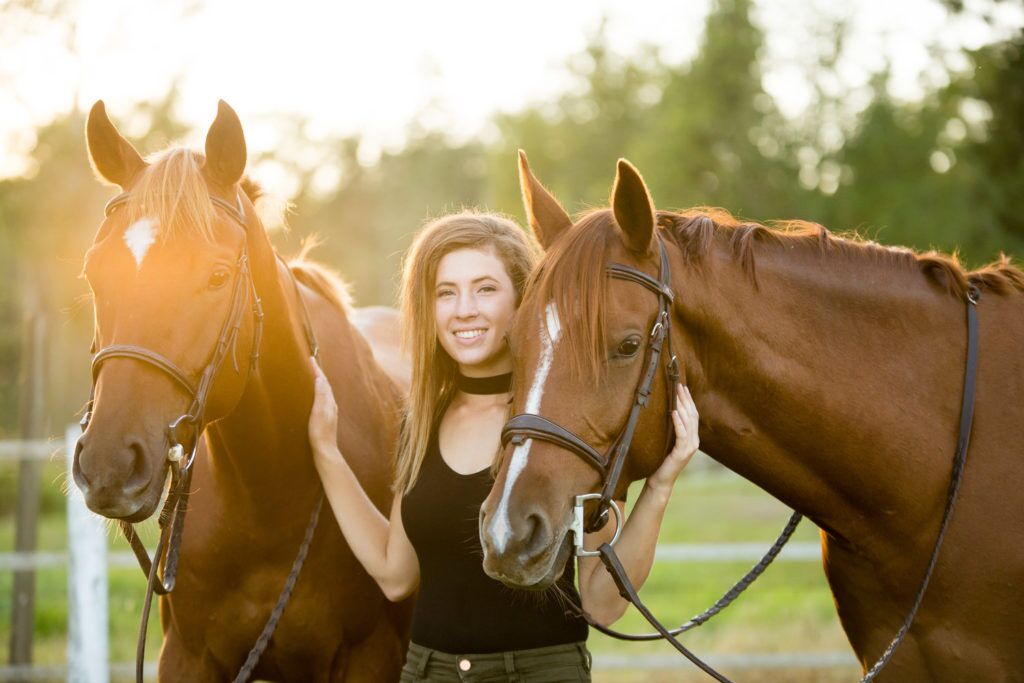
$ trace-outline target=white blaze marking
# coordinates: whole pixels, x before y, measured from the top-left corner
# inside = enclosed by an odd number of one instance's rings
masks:
[[[528,394],[524,412],[538,415],[546,381],[552,362],[554,347],[559,340],[561,329],[557,310],[553,302],[547,304],[545,320],[540,332],[542,348],[540,362]],[[514,449],[507,474],[501,498],[490,529],[490,535],[495,548],[499,553],[503,553],[512,534],[508,508],[508,502],[512,487],[527,463],[529,453],[533,440],[528,438]]]
[[[152,219],[144,217],[132,224],[123,234],[123,238],[134,257],[137,265],[137,269],[141,267],[141,264],[149,248],[156,241],[156,222]]]

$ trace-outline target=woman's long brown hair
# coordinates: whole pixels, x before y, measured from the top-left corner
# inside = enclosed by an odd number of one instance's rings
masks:
[[[424,225],[404,258],[400,300],[404,349],[411,353],[412,363],[411,385],[396,460],[396,492],[403,496],[415,485],[428,445],[431,431],[447,407],[454,392],[458,369],[456,363],[439,344],[435,319],[435,282],[439,262],[448,253],[461,249],[491,250],[503,263],[516,291],[516,306],[520,303],[526,281],[537,258],[538,249],[531,236],[510,219],[500,215],[467,211],[442,217]]]

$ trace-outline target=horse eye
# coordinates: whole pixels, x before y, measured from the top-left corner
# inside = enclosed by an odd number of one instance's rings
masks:
[[[209,289],[217,289],[223,286],[228,281],[228,272],[224,270],[216,270],[210,277],[208,284]]]
[[[640,348],[640,340],[635,337],[630,337],[620,343],[617,349],[617,355],[624,357],[630,357],[636,355]]]

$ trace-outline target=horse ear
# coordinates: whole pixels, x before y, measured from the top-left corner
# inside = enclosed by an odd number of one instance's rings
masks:
[[[541,245],[546,251],[557,238],[572,226],[572,220],[554,196],[543,187],[530,170],[524,150],[519,150],[519,174],[522,196],[527,217],[531,228]]]
[[[232,186],[242,178],[246,163],[246,145],[240,120],[235,112],[223,99],[218,102],[218,113],[208,132],[205,145],[206,159],[204,170],[209,180],[225,188]]]
[[[105,111],[105,106],[102,100],[98,100],[91,109],[87,118],[86,129],[87,147],[91,163],[97,175],[104,181],[126,188],[134,176],[147,165],[132,145],[123,138],[111,122]]]
[[[656,220],[652,200],[644,182],[636,168],[625,159],[620,159],[617,164],[617,174],[612,192],[611,203],[615,219],[623,233],[623,237],[629,249],[637,254],[644,255],[650,253]]]

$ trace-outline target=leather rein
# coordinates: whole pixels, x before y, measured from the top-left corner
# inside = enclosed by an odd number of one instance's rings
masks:
[[[658,296],[658,312],[648,338],[643,369],[626,422],[607,454],[602,455],[572,432],[545,418],[534,414],[520,414],[511,418],[502,429],[502,445],[518,445],[531,438],[548,441],[578,456],[598,471],[603,481],[602,492],[575,496],[574,521],[571,528],[577,558],[598,556],[613,579],[621,597],[634,605],[657,632],[649,634],[624,634],[597,623],[581,607],[577,610],[593,628],[609,636],[627,641],[666,640],[679,652],[712,678],[723,683],[733,683],[678,641],[677,636],[708,621],[735,600],[771,563],[791,536],[803,515],[794,513],[776,541],[757,564],[707,610],[674,629],[666,628],[643,603],[614,550],[624,521],[618,508],[611,501],[618,484],[625,458],[629,451],[640,412],[647,404],[662,356],[668,359],[665,367],[668,414],[674,407],[674,387],[679,378],[678,363],[671,346],[671,307],[674,299],[667,250],[659,236],[660,266],[657,280],[633,267],[613,262],[606,267],[607,276],[640,284]],[[967,294],[967,354],[958,439],[942,522],[923,578],[913,603],[897,633],[875,663],[863,676],[861,683],[871,682],[890,660],[909,630],[928,586],[950,521],[962,478],[973,417],[979,339],[976,308],[980,295],[978,288],[971,284]],[[615,513],[617,526],[614,537],[593,552],[583,547],[584,532],[598,531],[607,521],[609,508]],[[598,507],[585,523],[583,509],[585,502],[597,499]],[[668,433],[670,444],[673,431],[670,423]]]
[[[153,594],[167,595],[175,588],[180,548],[191,487],[192,468],[204,426],[206,404],[217,374],[230,353],[236,374],[240,372],[236,350],[238,336],[246,309],[247,300],[251,300],[254,329],[249,361],[249,373],[257,370],[263,333],[264,313],[250,266],[247,238],[236,261],[236,275],[230,306],[209,360],[196,383],[174,362],[158,352],[138,345],[116,344],[97,350],[97,336],[93,339],[92,380],[89,399],[80,425],[84,433],[91,421],[96,385],[103,363],[112,358],[130,358],[155,368],[168,377],[191,398],[188,410],[167,425],[167,456],[171,478],[168,494],[159,516],[160,535],[152,559],[130,521],[118,520],[118,524],[148,581],[136,653],[136,680],[141,683],[143,679],[146,635]],[[323,499],[322,489],[307,526],[303,541],[280,596],[265,626],[235,679],[239,683],[248,680],[275,629],[303,565],[320,515]],[[244,207],[239,196],[234,204],[212,194],[208,196],[214,206],[224,211],[248,235]],[[302,310],[305,336],[313,357],[319,362],[319,350],[307,309],[299,293],[298,298]],[[103,213],[108,217],[131,198],[130,192],[123,192],[107,202]],[[185,457],[186,443],[190,440],[191,444]],[[188,437],[181,432],[188,427]]]

